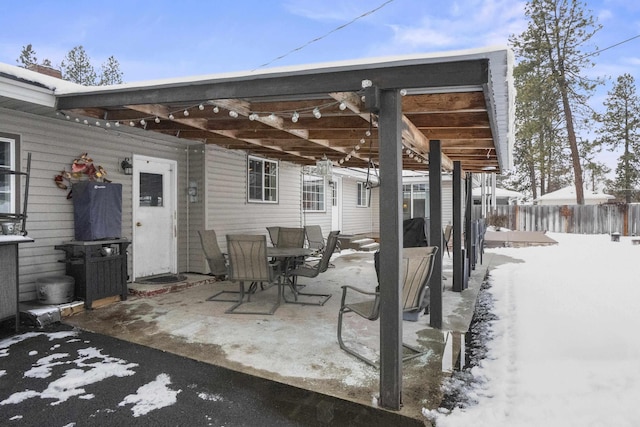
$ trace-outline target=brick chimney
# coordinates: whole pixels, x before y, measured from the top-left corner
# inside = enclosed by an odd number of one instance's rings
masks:
[[[60,79],[62,79],[62,75],[61,71],[47,66],[36,64],[32,64],[27,67],[27,69],[46,75]]]

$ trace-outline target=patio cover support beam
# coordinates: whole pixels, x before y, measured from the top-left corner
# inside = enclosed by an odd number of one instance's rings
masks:
[[[402,320],[401,299],[403,278],[401,277],[402,247],[402,189],[401,96],[397,90],[381,91],[380,98],[379,127],[380,161],[380,253],[380,400],[381,407],[393,410],[400,410],[402,402]]]
[[[440,329],[442,328],[443,309],[442,306],[442,257],[443,251],[442,230],[442,177],[441,173],[442,167],[441,144],[441,140],[431,140],[429,154],[429,212],[430,216],[429,245],[438,247],[438,252],[435,258],[431,279],[429,284],[430,288],[430,326]]]
[[[474,255],[472,252],[474,248],[472,244],[473,240],[471,223],[472,219],[471,216],[472,196],[471,194],[472,190],[473,174],[469,172],[470,173],[466,173],[466,182],[465,205],[465,239],[466,257],[465,261],[466,265],[466,273],[464,279],[464,289],[468,288],[468,279],[472,271],[472,258]]]
[[[453,246],[452,250],[453,254],[453,292],[461,292],[464,288],[464,257],[462,249],[462,234],[461,232],[463,223],[462,216],[462,170],[460,161],[455,161],[453,172]]]

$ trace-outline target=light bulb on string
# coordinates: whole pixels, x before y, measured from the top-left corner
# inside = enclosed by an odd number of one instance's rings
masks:
[[[75,118],[75,120],[78,124],[80,121],[80,119],[79,118]]]
[[[353,148],[356,150],[360,150],[360,145],[357,145]]]
[[[158,123],[156,124],[160,123],[160,119],[159,117],[155,117],[155,123]]]
[[[371,136],[371,131],[369,130],[368,129],[365,133],[366,136],[369,137]]]
[[[129,124],[132,128],[133,127],[135,126],[135,123],[132,121],[130,121]]]
[[[229,116],[233,117],[231,118],[236,118],[238,117],[238,113],[236,111],[232,110],[230,111],[229,112]]]
[[[316,119],[320,119],[321,117],[321,113],[318,107],[315,107],[312,112],[314,116]]]
[[[258,117],[259,116],[255,113],[251,113],[248,118],[249,118],[249,120],[253,121],[257,119]]]
[[[96,121],[95,124],[95,125],[99,127],[100,125],[101,127],[101,125],[100,121]]]
[[[366,142],[367,141],[363,138],[360,139],[360,144],[365,144]]]
[[[296,111],[294,111],[294,112],[291,119],[293,123],[297,123],[299,119],[299,113]]]
[[[106,122],[105,125],[108,129],[109,128],[111,127],[111,123],[110,122]]]
[[[118,121],[116,121],[115,124],[116,127],[119,127],[120,126],[120,122]]]
[[[69,115],[65,115],[66,120],[70,120],[70,116]]]
[[[205,108],[203,104],[199,104],[198,108],[199,108],[200,111],[204,110],[204,108]]]
[[[339,107],[340,110],[343,111],[345,110],[347,106],[346,106],[345,102],[340,102]]]
[[[219,108],[218,106],[214,106],[213,108],[213,112],[217,114],[219,112]]]
[[[140,120],[140,125],[144,126],[146,125],[146,121],[143,119]]]
[[[189,111],[185,109],[183,113],[185,117],[188,116],[189,116]]]
[[[401,89],[400,91],[400,95],[404,97],[405,96],[407,95],[407,90],[405,89]]]
[[[174,120],[174,118],[175,118],[173,114],[169,114],[169,116],[168,116],[170,120]]]

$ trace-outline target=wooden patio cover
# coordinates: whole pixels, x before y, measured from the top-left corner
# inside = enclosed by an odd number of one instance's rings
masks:
[[[506,167],[507,150],[506,133],[500,130],[498,107],[505,102],[495,90],[495,70],[507,69],[508,55],[499,51],[502,64],[492,65],[494,51],[476,53],[438,57],[430,56],[288,68],[123,85],[58,95],[57,109],[71,115],[92,117],[110,126],[134,127],[177,137],[196,143],[213,144],[230,149],[245,150],[251,154],[303,165],[314,165],[323,158],[332,160],[335,167],[367,167],[370,161],[379,165],[378,123],[376,97],[380,90],[401,90],[403,163],[404,170],[426,170],[430,140],[441,140],[443,170],[451,170],[455,161],[459,161],[466,172],[500,171]]]

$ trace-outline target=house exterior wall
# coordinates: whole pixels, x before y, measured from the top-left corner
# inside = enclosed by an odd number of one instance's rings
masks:
[[[74,239],[73,203],[66,199],[67,192],[56,187],[53,178],[63,170],[70,170],[72,160],[87,151],[97,165],[102,165],[108,173],[107,178],[113,182],[122,184],[123,194],[122,237],[132,239],[132,177],[122,174],[119,163],[122,159],[137,154],[176,160],[178,164],[178,268],[182,272],[187,268],[186,207],[184,201],[185,193],[179,188],[186,188],[186,152],[183,147],[171,143],[161,144],[155,139],[120,134],[116,131],[97,127],[0,108],[0,131],[20,135],[21,139],[20,162],[25,172],[27,154],[32,153],[30,184],[26,226],[28,235],[36,241],[19,246],[20,266],[20,301],[36,300],[35,283],[36,279],[44,276],[64,274],[65,266],[58,260],[64,260],[64,253],[54,246]],[[132,247],[129,247],[129,271],[131,274]]]
[[[205,177],[206,229],[214,229],[218,237],[218,242],[222,250],[226,250],[226,234],[239,233],[268,235],[267,226],[302,227],[306,224],[322,225],[324,235],[329,233],[331,225],[331,211],[328,205],[326,212],[312,212],[306,213],[301,210],[301,189],[302,171],[301,167],[287,162],[279,161],[278,192],[278,203],[256,203],[247,201],[247,153],[241,151],[227,150],[214,146],[205,147],[206,166]],[[327,199],[327,206],[331,201]]]
[[[372,192],[370,207],[361,207],[357,206],[357,200],[358,182],[364,182],[353,177],[343,176],[342,181],[343,229],[340,231],[344,234],[351,234],[370,233],[378,231],[379,217],[378,213],[379,209],[379,201],[376,195],[379,189],[374,189]]]

